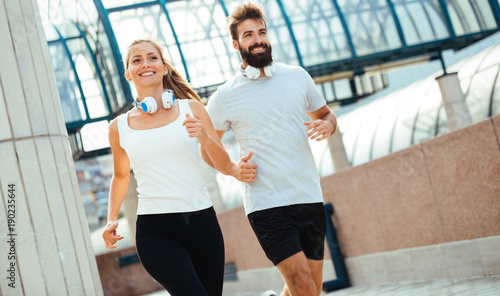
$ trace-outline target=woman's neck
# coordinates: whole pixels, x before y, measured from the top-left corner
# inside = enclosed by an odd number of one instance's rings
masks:
[[[156,87],[154,88],[137,88],[138,96],[138,101],[141,102],[144,98],[148,97],[152,97],[159,102],[161,102],[161,96],[164,90],[161,88]]]

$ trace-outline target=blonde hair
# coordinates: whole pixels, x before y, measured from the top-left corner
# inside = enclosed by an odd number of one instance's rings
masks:
[[[128,46],[124,62],[125,70],[128,70],[131,53],[133,47],[141,43],[145,42],[149,43],[155,47],[159,53],[164,65],[168,68],[168,74],[163,76],[163,89],[171,89],[174,93],[175,98],[184,98],[193,99],[201,102],[201,100],[197,93],[193,90],[191,88],[188,82],[184,80],[174,67],[171,62],[164,58],[163,50],[159,44],[150,38],[141,38],[135,40]]]
[[[238,6],[228,17],[228,25],[230,33],[232,39],[238,41],[237,27],[240,23],[248,19],[254,19],[262,22],[267,26],[265,19],[265,14],[261,6],[255,4],[248,2]]]

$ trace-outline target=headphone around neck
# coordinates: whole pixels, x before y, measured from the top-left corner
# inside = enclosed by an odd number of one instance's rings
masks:
[[[147,96],[149,97],[144,98],[140,103],[136,99],[134,102],[136,107],[147,113],[151,114],[157,111],[158,107],[157,106],[156,100],[152,97]],[[163,93],[162,94],[162,102],[164,109],[170,109],[174,104],[175,106],[175,99],[173,91],[169,89],[165,89]]]
[[[246,69],[243,69],[240,65],[240,70],[242,75],[250,79],[255,80],[259,78],[260,76],[260,69],[249,65],[247,65]],[[276,71],[276,67],[273,61],[272,63],[268,65],[263,68],[265,73],[266,77],[271,77]]]

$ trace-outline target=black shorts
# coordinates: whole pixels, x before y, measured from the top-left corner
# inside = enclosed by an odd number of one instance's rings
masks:
[[[323,203],[313,203],[309,204],[301,204],[279,207],[253,212],[248,215],[249,221],[257,238],[267,257],[276,265],[285,259],[301,251],[303,251],[308,259],[317,260],[322,260],[324,256],[324,244],[326,229],[326,218]]]

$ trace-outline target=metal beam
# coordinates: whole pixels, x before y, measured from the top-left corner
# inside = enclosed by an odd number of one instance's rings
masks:
[[[438,0],[443,12],[444,20],[449,30],[450,36],[452,37],[456,37],[456,35],[451,19],[448,9],[447,5],[446,0]]]
[[[99,15],[99,18],[102,23],[111,48],[111,51],[113,55],[113,59],[120,78],[121,85],[124,92],[125,97],[129,102],[133,102],[134,100],[132,97],[132,95],[129,83],[125,78],[125,70],[123,64],[121,63],[123,59],[119,50],[118,44],[113,30],[111,24],[109,20],[109,16],[107,11],[104,7],[101,0],[93,0]]]
[[[286,24],[290,34],[292,41],[294,47],[297,55],[297,58],[301,67],[305,67],[304,66],[301,53],[296,39],[292,28],[291,22],[284,8],[283,4],[281,0],[276,0],[277,3],[280,8],[281,11]]]
[[[497,24],[497,28],[500,28],[500,5],[498,1],[496,0],[489,0],[489,2],[492,8],[492,11],[494,15]]]
[[[219,0],[219,2],[227,18],[229,15],[228,11],[224,2],[224,0]]]
[[[152,2],[147,2],[134,4],[125,6],[110,8],[107,10],[109,15],[110,12],[111,13],[117,12],[134,9],[158,5],[158,2],[156,1],[150,1]]]
[[[78,87],[87,120],[89,120],[90,116],[88,111],[88,107],[86,103],[86,99],[81,85],[81,81],[79,77],[78,73],[76,69],[76,66],[73,60],[72,54],[67,45],[66,41],[56,26],[52,25],[59,36],[61,43],[67,55],[72,69],[74,73],[77,86]]]
[[[166,7],[166,0],[157,0],[160,4],[160,6],[164,13],[166,17],[172,32],[176,45],[178,49],[181,60],[186,74],[186,78],[188,82],[192,82],[190,80],[189,72],[186,61],[183,54],[180,43],[176,34],[175,29],[169,15],[168,11]]]
[[[332,2],[335,7],[337,11],[338,15],[340,21],[346,36],[350,50],[352,54],[352,58],[357,56],[356,50],[353,43],[351,34],[344,15],[337,1],[338,0],[332,0]]]
[[[101,73],[100,68],[95,55],[92,50],[88,41],[84,33],[76,22],[72,21],[80,33],[81,36],[85,43],[87,49],[91,57],[94,64],[95,70],[96,68],[96,73],[98,76],[102,89],[105,101],[108,108],[110,118],[113,114],[113,112],[110,101],[107,91],[105,83]]]
[[[397,30],[399,36],[402,44],[402,47],[406,47],[407,45],[403,30],[402,29],[400,21],[395,9],[394,5],[391,0],[386,0],[386,2],[393,16]]]

